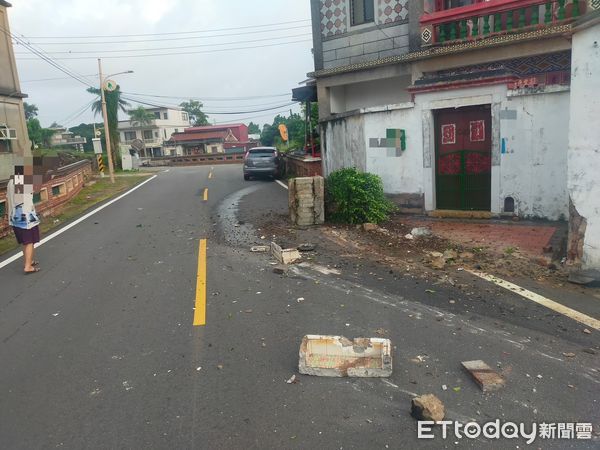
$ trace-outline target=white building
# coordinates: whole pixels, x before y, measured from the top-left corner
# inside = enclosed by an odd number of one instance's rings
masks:
[[[68,147],[70,146],[82,152],[84,151],[84,146],[87,142],[86,138],[80,136],[76,136],[65,128],[60,127],[51,129],[55,132],[54,133],[50,140],[50,145],[53,147],[61,146],[59,147]]]
[[[586,239],[571,245],[570,259],[599,265],[599,256],[591,257],[591,249],[600,247],[595,219],[600,211],[592,181],[598,178],[593,168],[598,166],[597,128],[588,125],[597,112],[597,94],[588,80],[582,89],[572,90],[570,82],[595,71],[598,54],[598,33],[590,24],[598,20],[600,4],[597,0],[534,1],[530,0],[311,0],[315,65],[314,80],[318,94],[324,176],[342,167],[353,167],[382,176],[385,190],[403,208],[450,216],[461,210],[487,217],[504,215],[555,220],[573,219],[573,204],[588,223]],[[583,43],[578,53],[573,51],[572,37],[581,22],[587,22]]]
[[[154,115],[155,118],[148,124],[141,124],[133,122],[130,120],[119,122],[120,143],[124,146],[129,146],[134,140],[140,140],[144,142],[146,149],[140,156],[145,157],[173,156],[176,148],[167,146],[166,147],[165,142],[170,140],[171,136],[175,133],[183,132],[185,128],[190,126],[188,113],[178,108],[147,108],[146,110]]]

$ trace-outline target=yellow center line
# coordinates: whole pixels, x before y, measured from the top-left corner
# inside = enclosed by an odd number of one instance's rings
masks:
[[[208,201],[208,188],[205,188],[203,194],[203,199],[204,201]]]
[[[196,326],[202,326],[206,325],[206,271],[207,239],[201,239],[199,245],[198,267],[197,272],[197,280],[195,304],[194,318],[193,325]]]

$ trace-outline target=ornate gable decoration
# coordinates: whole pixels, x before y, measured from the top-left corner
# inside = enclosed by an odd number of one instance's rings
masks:
[[[231,129],[228,129],[225,138],[225,142],[237,142],[240,141],[236,138]]]

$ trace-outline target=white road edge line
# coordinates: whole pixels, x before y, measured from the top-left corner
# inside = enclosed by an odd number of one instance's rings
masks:
[[[276,180],[277,183],[281,186],[287,190],[289,190],[288,186],[281,181],[280,180]]]
[[[594,318],[570,308],[536,293],[523,288],[515,284],[491,275],[482,272],[467,270],[466,271],[478,277],[491,282],[514,293],[545,307],[581,323],[597,330],[600,330],[600,321]]]
[[[91,211],[78,219],[46,237],[37,244],[35,246],[36,248],[57,237],[68,230],[74,227],[85,220],[118,201],[140,188],[157,177],[157,175],[152,176],[152,177],[136,186],[128,191],[113,199],[101,206]],[[0,269],[3,268],[22,257],[22,251],[1,262],[0,263]]]

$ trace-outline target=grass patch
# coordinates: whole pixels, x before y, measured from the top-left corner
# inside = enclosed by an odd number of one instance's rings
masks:
[[[109,178],[97,179],[95,183],[86,186],[67,204],[62,207],[60,214],[45,217],[41,219],[40,229],[43,236],[65,223],[78,216],[90,208],[102,202],[123,192],[147,179],[150,174],[146,175],[142,175],[122,176],[115,178],[115,185],[111,184]],[[19,247],[11,230],[9,235],[0,240],[0,255],[13,250]]]

